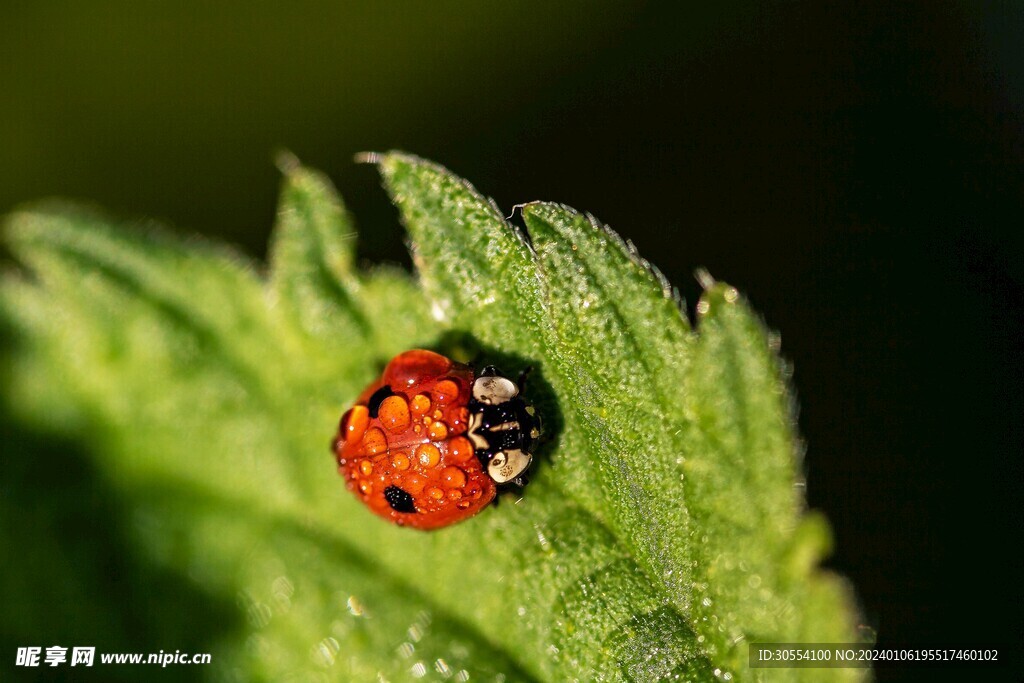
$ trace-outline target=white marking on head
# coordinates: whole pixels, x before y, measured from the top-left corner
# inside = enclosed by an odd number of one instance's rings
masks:
[[[483,417],[482,413],[477,412],[470,415],[467,434],[476,449],[487,449],[489,445],[486,439],[478,432],[482,425]]]
[[[497,484],[505,483],[517,478],[527,469],[532,461],[532,455],[519,449],[500,451],[494,455],[488,464],[488,474]]]
[[[497,405],[504,403],[516,397],[519,391],[515,383],[507,378],[499,376],[484,376],[476,379],[473,385],[472,392],[474,399],[486,404]]]

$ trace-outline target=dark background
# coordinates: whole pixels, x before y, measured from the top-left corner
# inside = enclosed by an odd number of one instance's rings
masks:
[[[454,2],[361,4],[298,2],[275,8],[246,2],[122,2],[88,6],[65,2],[5,4],[0,22],[0,211],[48,194],[85,198],[120,214],[153,216],[236,243],[262,257],[273,218],[279,178],[272,153],[283,147],[332,176],[361,226],[361,252],[369,261],[407,261],[395,215],[372,168],[352,164],[353,152],[401,148],[440,161],[505,208],[530,199],[557,200],[591,212],[635,242],[694,303],[699,291],[691,273],[700,265],[740,288],[782,338],[801,406],[810,505],[829,514],[837,545],[830,565],[853,579],[867,620],[884,642],[1021,644],[1022,404],[1022,231],[1024,223],[1024,12],[1018,3],[711,3],[693,10],[647,3]]]

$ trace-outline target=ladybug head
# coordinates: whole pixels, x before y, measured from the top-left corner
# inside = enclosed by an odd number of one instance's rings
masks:
[[[499,485],[519,480],[531,464],[533,447],[540,434],[540,423],[533,407],[520,398],[520,387],[514,382],[501,374],[492,366],[487,366],[473,382],[470,401],[468,406],[470,413],[468,435],[474,444],[477,456],[485,467],[490,477]]]

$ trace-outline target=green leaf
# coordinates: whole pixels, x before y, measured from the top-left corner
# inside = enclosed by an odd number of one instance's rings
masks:
[[[299,166],[297,160],[284,156],[279,163],[286,176],[280,197],[278,219],[271,246],[269,284],[272,295],[312,334],[346,333],[354,328],[366,332],[369,324],[359,298],[361,286],[355,267],[354,249],[356,234],[345,209],[326,179],[316,172]]]
[[[250,680],[857,680],[862,670],[749,669],[746,645],[752,641],[844,642],[856,639],[851,593],[843,582],[816,567],[828,547],[828,525],[802,508],[797,438],[782,368],[761,324],[731,286],[711,284],[697,307],[702,316],[694,332],[666,280],[612,231],[564,206],[535,203],[520,208],[528,236],[464,181],[433,164],[399,153],[376,159],[410,234],[419,282],[394,269],[361,270],[354,265],[354,233],[340,200],[324,177],[288,159],[268,275],[231,251],[148,227],[127,229],[77,209],[40,207],[10,217],[5,239],[28,273],[8,273],[0,290],[0,339],[10,348],[3,366],[5,425],[15,447],[4,463],[1,536],[9,549],[1,581],[10,617],[0,636],[11,644],[93,643],[106,652],[176,650],[214,654],[208,677]],[[466,358],[480,351],[512,373],[533,365],[528,387],[548,431],[527,489],[465,523],[429,534],[391,526],[370,515],[344,488],[327,448],[340,414],[392,354],[421,345]],[[62,599],[40,610],[32,600],[63,585]],[[116,585],[144,597],[126,607]],[[74,473],[49,484],[48,470]]]

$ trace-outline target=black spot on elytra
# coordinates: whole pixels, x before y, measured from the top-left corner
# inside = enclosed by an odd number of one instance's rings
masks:
[[[372,394],[367,405],[370,417],[373,418],[378,418],[379,409],[382,402],[388,397],[394,395],[394,393],[389,385],[385,385]]]
[[[390,484],[384,491],[384,496],[387,501],[394,511],[405,513],[415,513],[416,509],[411,494],[396,486]]]

